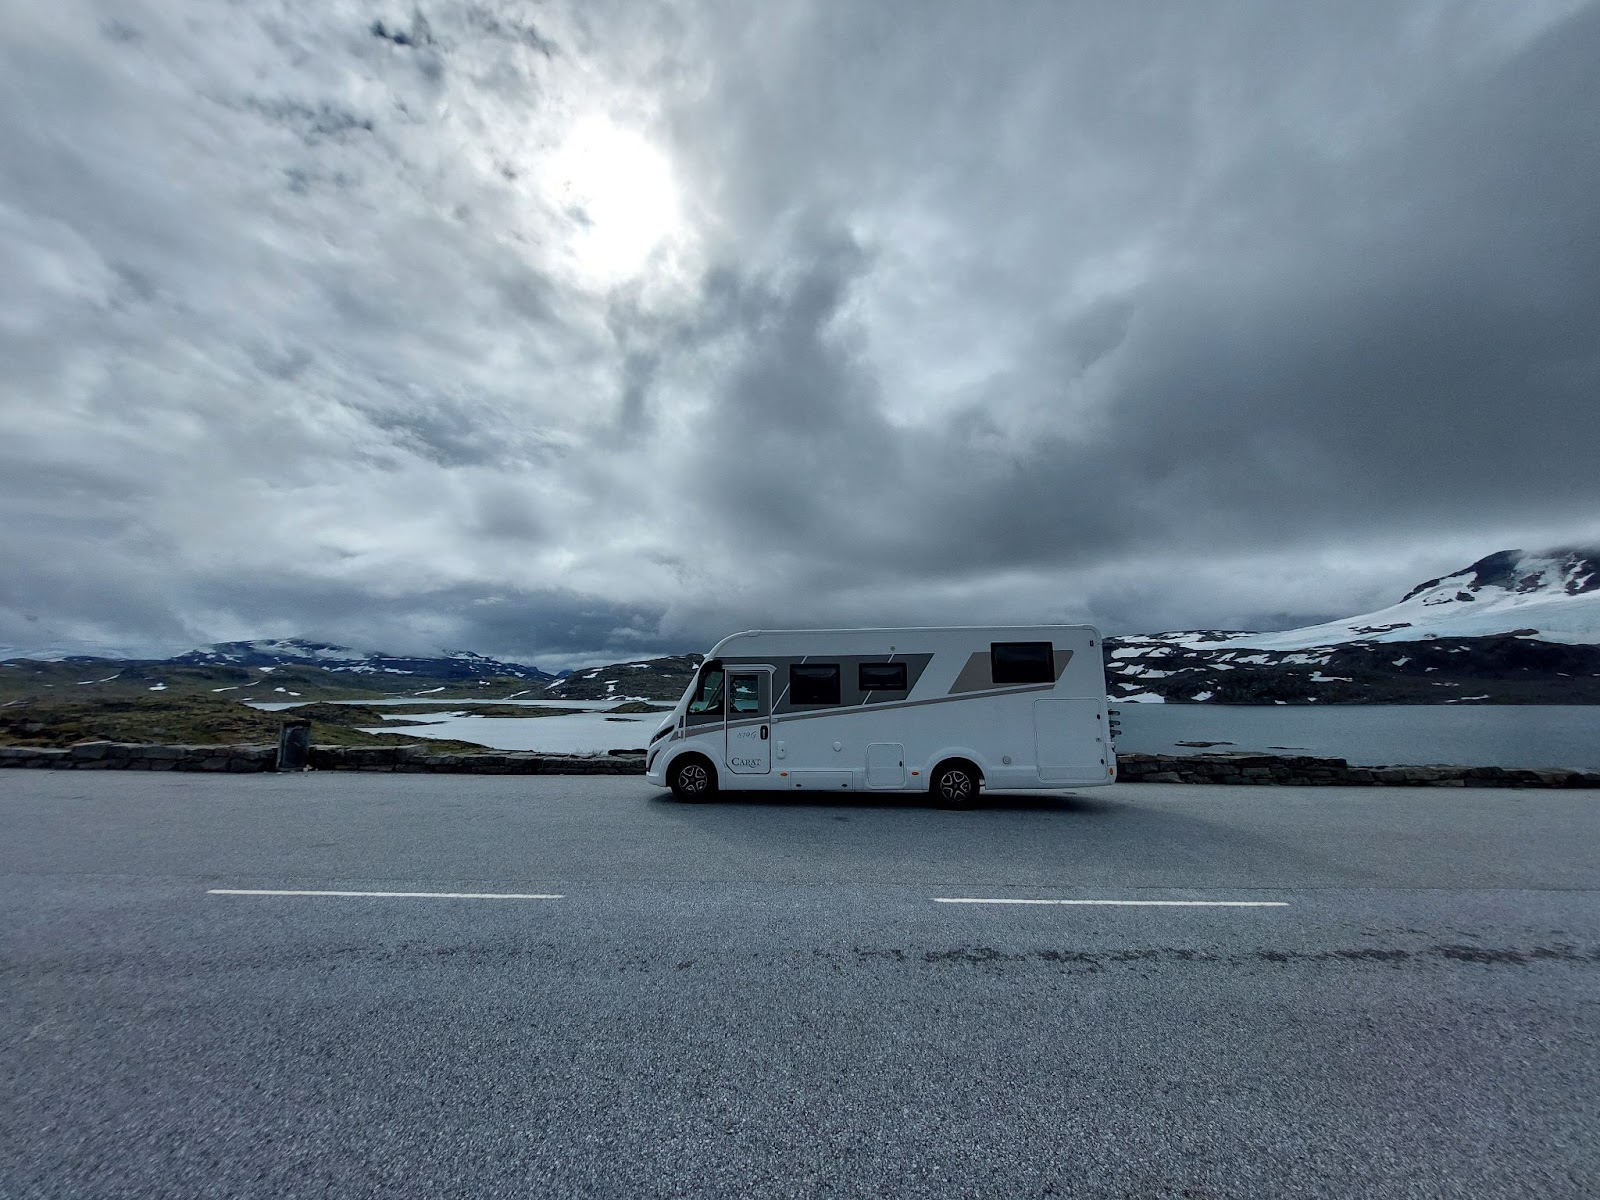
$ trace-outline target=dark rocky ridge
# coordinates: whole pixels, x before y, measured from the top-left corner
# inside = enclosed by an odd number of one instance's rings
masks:
[[[1114,699],[1143,693],[1159,695],[1168,702],[1203,702],[1231,704],[1430,704],[1453,703],[1518,704],[1600,704],[1600,646],[1546,642],[1523,636],[1437,638],[1408,642],[1357,642],[1308,650],[1276,651],[1206,646],[1186,648],[1135,637],[1105,639],[1108,691]]]
[[[539,698],[555,700],[597,700],[625,696],[634,696],[675,702],[680,698],[703,658],[699,653],[616,664],[571,673],[548,685],[537,694]]]

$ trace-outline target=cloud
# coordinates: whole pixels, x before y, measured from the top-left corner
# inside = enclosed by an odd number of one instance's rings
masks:
[[[523,7],[489,2],[378,10],[347,0],[255,10],[70,0],[17,15],[0,40],[0,446],[0,644],[158,646],[242,636],[303,635],[397,649],[466,648],[556,662],[702,647],[730,628],[756,625],[1094,619],[1110,629],[1296,623],[1361,610],[1500,547],[1595,539],[1600,485],[1588,448],[1600,440],[1600,247],[1596,4],[1407,4],[1345,8],[1019,5],[976,25],[958,10],[782,3],[749,10],[712,4]],[[574,222],[571,197],[600,191],[602,221]]]

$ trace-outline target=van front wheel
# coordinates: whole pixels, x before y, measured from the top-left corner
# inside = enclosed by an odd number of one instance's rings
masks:
[[[954,761],[940,765],[933,774],[929,792],[940,807],[951,809],[966,809],[976,806],[979,790],[979,775],[975,768],[966,762]]]
[[[688,755],[674,763],[669,776],[669,785],[675,797],[681,801],[692,802],[708,799],[716,791],[716,779],[714,770],[708,761],[697,755]]]

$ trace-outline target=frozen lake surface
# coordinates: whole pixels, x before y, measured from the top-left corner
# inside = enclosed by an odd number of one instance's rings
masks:
[[[426,726],[406,726],[398,728],[364,727],[368,732],[393,733],[421,739],[455,739],[473,742],[496,749],[577,754],[603,753],[613,749],[643,749],[667,714],[655,713],[626,716],[606,716],[602,710],[569,715],[532,718],[474,716],[458,708],[435,716],[406,714],[404,721],[428,721]],[[600,707],[614,707],[614,701]]]
[[[1356,765],[1442,765],[1600,770],[1600,706],[1387,705],[1291,706],[1160,705],[1123,703],[1118,751],[1133,753],[1194,753],[1237,750],[1341,757]],[[1203,748],[1178,744],[1185,741],[1230,743]]]

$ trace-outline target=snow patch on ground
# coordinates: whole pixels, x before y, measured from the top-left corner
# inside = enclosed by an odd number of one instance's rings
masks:
[[[1123,669],[1121,673],[1141,679],[1157,679],[1169,677],[1173,672],[1137,665],[1133,665]]]

